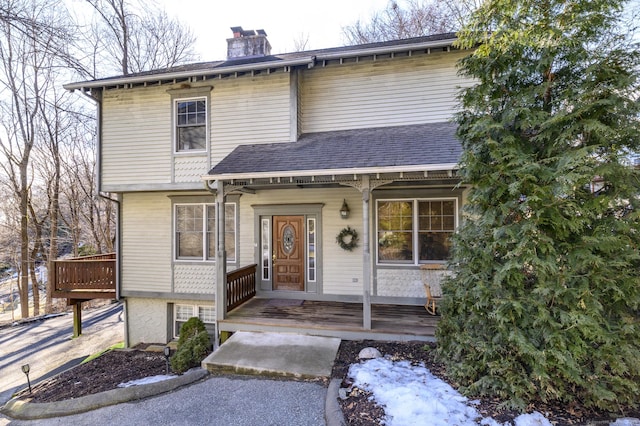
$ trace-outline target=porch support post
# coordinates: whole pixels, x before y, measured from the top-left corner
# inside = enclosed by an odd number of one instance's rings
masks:
[[[82,333],[82,300],[70,299],[69,304],[73,305],[73,338],[79,337]]]
[[[371,263],[370,240],[369,230],[370,228],[369,208],[370,190],[370,183],[368,175],[363,175],[361,188],[363,204],[363,230],[362,234],[363,246],[363,329],[370,330],[372,321],[371,316],[371,292],[372,284]]]
[[[216,233],[215,250],[216,272],[216,321],[225,320],[227,313],[227,306],[226,302],[227,298],[226,267],[225,236],[225,205],[224,182],[219,180],[214,183],[216,191],[215,213],[216,217]]]

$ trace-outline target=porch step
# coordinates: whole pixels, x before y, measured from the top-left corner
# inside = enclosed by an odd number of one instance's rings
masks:
[[[290,376],[302,378],[330,377],[332,368],[340,342],[340,338],[323,337],[286,333],[260,332],[240,332],[235,333],[223,344],[202,362],[202,367],[211,372],[274,376]]]

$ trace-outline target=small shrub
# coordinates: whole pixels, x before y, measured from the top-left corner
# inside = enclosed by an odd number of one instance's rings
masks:
[[[203,358],[209,353],[211,345],[209,336],[203,323],[198,317],[192,317],[186,323],[181,326],[179,339],[176,352],[171,359],[171,367],[174,372],[181,373],[195,367],[199,366]]]

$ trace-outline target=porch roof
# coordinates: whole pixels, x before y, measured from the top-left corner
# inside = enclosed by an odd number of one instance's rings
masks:
[[[448,122],[415,125],[371,128],[302,134],[297,142],[242,145],[237,147],[202,178],[208,180],[243,179],[268,177],[353,174],[449,170],[456,170],[463,149],[456,135],[456,124]]]

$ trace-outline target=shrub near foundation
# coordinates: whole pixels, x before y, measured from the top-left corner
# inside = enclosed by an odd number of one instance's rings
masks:
[[[171,359],[171,367],[174,372],[181,373],[198,366],[210,351],[211,344],[210,339],[203,322],[198,317],[192,317],[180,328],[180,335],[177,347],[177,351]]]

